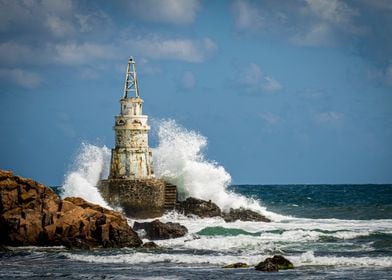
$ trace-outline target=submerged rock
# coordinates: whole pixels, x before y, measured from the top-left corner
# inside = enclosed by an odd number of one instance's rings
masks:
[[[271,258],[267,258],[262,262],[261,262],[255,266],[255,269],[258,270],[267,272],[271,272],[280,270],[293,269],[294,267],[292,263],[281,255],[276,255]]]
[[[229,264],[222,267],[225,268],[249,268],[249,265],[245,263],[239,262],[237,263]]]
[[[183,201],[179,202],[177,206],[177,211],[184,214],[185,215],[189,215],[189,214],[198,216],[203,218],[210,217],[221,216],[221,209],[214,203],[210,201],[206,201],[204,200],[191,197],[190,197]]]
[[[224,212],[222,215],[223,219],[227,222],[235,222],[236,220],[247,221],[271,222],[271,220],[257,212],[247,209],[243,208],[235,209],[231,208],[229,212]]]
[[[186,227],[181,225],[178,223],[173,223],[169,222],[164,224],[157,219],[151,222],[142,222],[144,223],[135,222],[133,228],[135,231],[144,230],[145,232],[145,237],[151,240],[158,240],[176,238],[186,235],[188,231]]]
[[[118,212],[106,209],[98,205],[90,203],[80,198],[67,198],[62,201],[53,190],[35,181],[17,176],[13,176],[12,172],[0,170],[0,244],[14,246],[44,246],[63,245],[69,247],[85,248],[102,247],[137,247],[141,245],[142,241],[127,223],[126,218]]]

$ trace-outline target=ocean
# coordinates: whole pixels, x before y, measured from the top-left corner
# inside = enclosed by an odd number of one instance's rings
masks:
[[[207,218],[187,217],[175,212],[170,212],[159,218],[163,222],[177,222],[187,227],[189,232],[185,237],[155,242],[161,247],[157,250],[124,248],[120,249],[70,250],[60,247],[39,248],[35,247],[13,248],[11,252],[0,253],[0,279],[192,279],[392,279],[392,185],[231,185],[231,175],[220,164],[207,159],[203,151],[207,144],[207,139],[198,133],[184,129],[171,120],[160,124],[157,134],[159,145],[153,150],[154,166],[157,177],[162,177],[176,185],[182,199],[190,196],[213,201],[223,209],[243,207],[257,211],[270,218],[273,222],[242,222],[226,223],[220,218]],[[61,196],[80,196],[87,200],[108,207],[95,187],[99,178],[107,178],[110,155],[110,149],[85,143],[81,147],[75,160],[66,174],[63,185],[56,189]],[[269,273],[257,271],[253,268],[237,269],[223,269],[224,265],[236,262],[244,262],[252,266],[275,254],[283,255],[294,264],[295,269]],[[130,226],[135,221],[129,220]]]
[[[0,279],[18,279],[27,277],[31,279],[190,279],[368,279],[392,279],[392,185],[240,185],[228,187],[230,191],[258,200],[275,219],[272,223],[246,222],[225,223],[221,218],[205,219],[185,217],[176,213],[168,213],[160,220],[179,222],[188,228],[189,234],[183,238],[155,241],[162,247],[158,250],[136,249],[99,249],[91,251],[69,251],[61,247],[49,248],[26,247],[13,249],[12,253],[0,253]],[[296,268],[292,270],[267,273],[257,271],[253,268],[245,269],[222,269],[223,265],[235,262],[244,262],[253,265],[275,254],[281,254],[293,262]]]

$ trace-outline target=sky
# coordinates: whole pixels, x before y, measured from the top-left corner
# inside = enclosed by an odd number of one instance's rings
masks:
[[[114,115],[118,114],[127,60],[131,55],[136,60],[141,98],[145,100],[144,111],[152,120],[173,119],[187,129],[196,131],[208,138],[207,158],[220,164],[231,174],[234,183],[272,184],[359,183],[392,183],[392,1],[384,0],[275,0],[253,1],[149,0],[114,1],[30,0],[0,0],[0,167],[49,185],[61,184],[83,142],[114,147]],[[157,146],[157,139],[152,136],[150,145]]]

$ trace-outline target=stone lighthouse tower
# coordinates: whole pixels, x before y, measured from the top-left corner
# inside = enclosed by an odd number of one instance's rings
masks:
[[[119,115],[115,116],[115,123],[114,127],[115,135],[115,147],[112,151],[111,159],[110,172],[108,179],[98,181],[98,187],[104,199],[113,207],[119,207],[124,211],[127,216],[135,218],[148,218],[161,216],[165,210],[170,210],[175,207],[177,195],[176,186],[170,184],[161,179],[155,178],[152,163],[152,153],[148,143],[148,133],[150,129],[147,122],[148,116],[143,114],[142,109],[143,101],[140,97],[135,62],[133,58],[130,58],[127,65],[124,88],[120,103],[121,106]]]
[[[140,98],[135,63],[132,57],[128,62],[124,88],[122,97],[120,101],[121,104],[120,115],[115,117],[115,127],[114,125],[116,143],[114,149],[112,149],[111,165],[109,179],[119,179],[130,178],[132,179],[141,178],[145,179],[154,177],[152,162],[152,154],[148,144],[148,133],[150,129],[147,123],[148,116],[142,114],[143,100]]]

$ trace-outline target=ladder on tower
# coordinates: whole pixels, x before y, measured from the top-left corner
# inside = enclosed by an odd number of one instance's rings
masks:
[[[164,203],[165,210],[169,210],[167,211],[173,210],[175,209],[177,201],[177,187],[174,185],[167,182],[165,182],[165,205]]]

